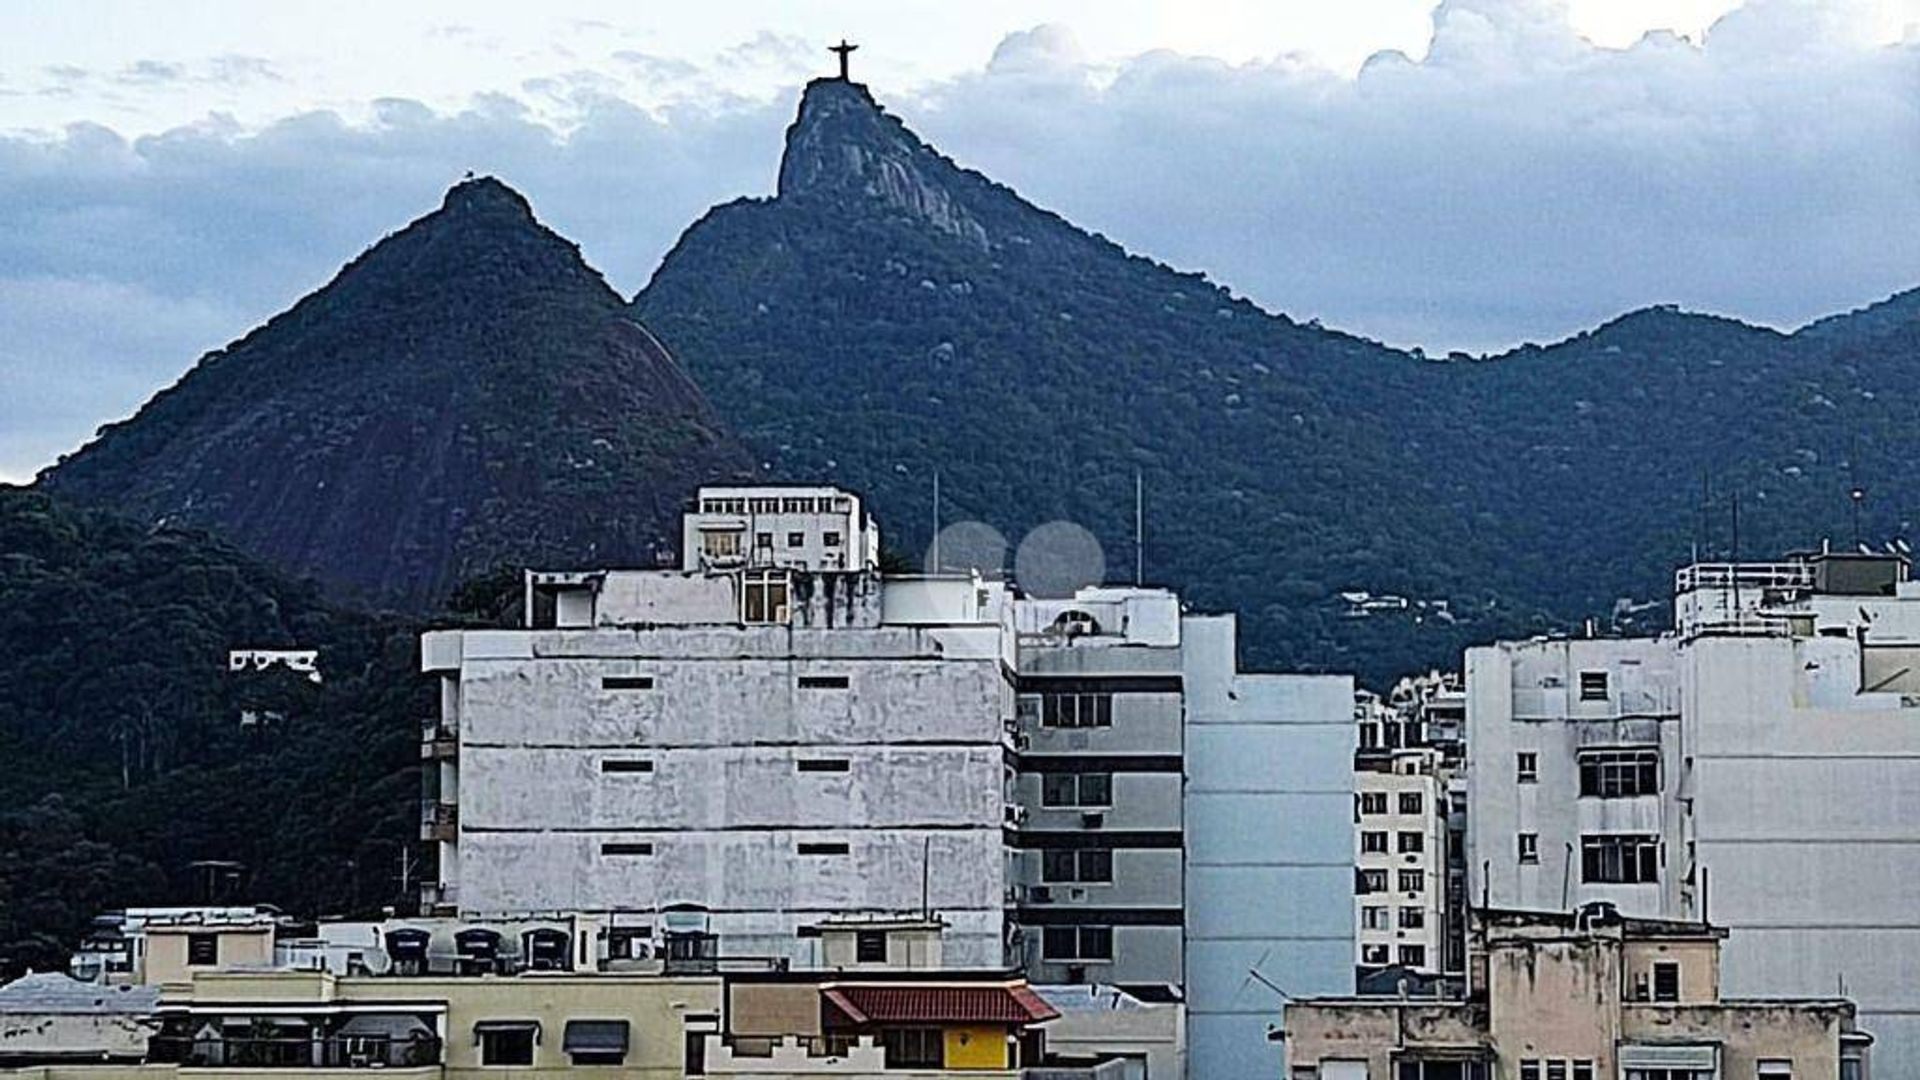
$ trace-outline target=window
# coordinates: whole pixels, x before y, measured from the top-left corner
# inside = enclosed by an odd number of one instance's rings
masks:
[[[603,759],[600,764],[602,773],[651,773],[654,769],[654,762],[650,759]]]
[[[484,1066],[531,1066],[534,1062],[534,1051],[539,1026],[530,1022],[483,1022],[475,1026],[476,1040],[480,1050],[480,1063]]]
[[[1390,955],[1389,946],[1382,944],[1368,944],[1361,947],[1361,963],[1368,965],[1379,965],[1383,966],[1390,963]]]
[[[883,931],[873,931],[863,930],[856,933],[856,963],[884,963],[887,959],[887,934]]]
[[[1041,724],[1047,727],[1110,727],[1112,723],[1112,695],[1108,693],[1081,693],[1064,692],[1043,694]]]
[[[1538,779],[1538,752],[1517,752],[1516,757],[1516,778],[1518,783],[1536,783]]]
[[[1539,863],[1538,840],[1538,833],[1519,833],[1517,837],[1517,855],[1519,863],[1529,865]]]
[[[1659,844],[1657,838],[1645,835],[1582,836],[1582,882],[1589,883],[1631,884],[1658,882]]]
[[[1422,813],[1424,802],[1422,792],[1404,792],[1399,795],[1398,805],[1400,815],[1416,815]]]
[[[1526,1059],[1521,1061],[1519,1073],[1520,1080],[1541,1080],[1540,1060],[1535,1059]]]
[[[1579,674],[1579,700],[1584,701],[1606,701],[1609,696],[1609,674],[1605,671],[1584,671]]]
[[[1063,961],[1112,960],[1112,931],[1110,927],[1089,926],[1071,927],[1044,927],[1042,946],[1043,958],[1050,961]]]
[[[626,1020],[568,1020],[564,1029],[563,1048],[574,1065],[623,1065],[628,1051],[629,1025]]]
[[[1384,831],[1363,831],[1361,835],[1361,853],[1376,854],[1385,854],[1388,850],[1388,833]]]
[[[701,552],[707,557],[714,560],[725,560],[737,558],[740,554],[740,533],[733,531],[705,531],[701,537]]]
[[[849,854],[850,848],[849,844],[845,842],[802,842],[797,845],[797,853],[802,856],[839,856]]]
[[[1388,812],[1387,808],[1388,804],[1387,794],[1383,792],[1363,792],[1360,796],[1360,811],[1362,815],[1382,815]]]
[[[1417,906],[1404,906],[1399,909],[1399,926],[1403,929],[1420,929],[1424,927],[1424,909]]]
[[[1042,880],[1051,883],[1110,883],[1112,879],[1112,852],[1108,849],[1052,849],[1043,851],[1042,868]]]
[[[944,1034],[939,1028],[893,1028],[882,1030],[880,1040],[885,1050],[885,1066],[890,1069],[913,1068],[944,1069]]]
[[[653,676],[635,675],[625,676],[606,676],[602,678],[602,688],[606,690],[651,690],[654,686]]]
[[[1544,1072],[1545,1080],[1568,1080],[1568,1061],[1549,1059],[1544,1064]]]
[[[804,498],[786,497],[781,500],[781,513],[811,513],[811,498]]]
[[[1435,1061],[1401,1060],[1396,1063],[1395,1080],[1487,1080],[1488,1070],[1485,1061],[1463,1061],[1455,1060]]]
[[[1399,950],[1399,962],[1402,966],[1416,968],[1424,966],[1426,962],[1426,954],[1424,945],[1400,945]]]
[[[794,531],[789,531],[786,537],[786,545],[790,548],[795,548],[804,546],[805,540],[805,536],[804,532]]]
[[[1424,836],[1421,832],[1409,831],[1400,831],[1397,837],[1397,849],[1400,854],[1414,854],[1421,853],[1424,849]]]
[[[649,856],[654,853],[653,844],[649,842],[608,842],[602,844],[600,849],[602,856]]]
[[[1389,908],[1385,906],[1378,906],[1371,905],[1362,907],[1362,928],[1370,930],[1385,930],[1390,929]]]
[[[1051,808],[1106,807],[1111,805],[1111,773],[1086,773],[1080,774],[1062,773],[1058,774],[1042,774],[1042,806]]]
[[[798,684],[801,689],[846,689],[849,685],[849,678],[844,675],[804,675],[799,677]]]
[[[1418,893],[1423,891],[1425,874],[1421,870],[1399,870],[1398,875],[1398,889],[1404,893]]]
[[[836,531],[829,531],[824,533],[823,538],[824,547],[839,547],[842,543],[842,538],[840,533]]]
[[[850,764],[848,759],[800,759],[795,763],[799,772],[835,772],[844,773],[849,771]]]
[[[1573,1061],[1571,1066],[1572,1070],[1572,1080],[1595,1080],[1595,1062],[1589,1059]]]
[[[1680,994],[1680,965],[1676,962],[1655,962],[1652,966],[1652,993],[1654,1002],[1678,1003]]]
[[[755,538],[754,545],[756,549],[771,549],[773,546],[773,534],[770,532],[755,532]]]
[[[1356,890],[1358,894],[1364,895],[1374,893],[1382,893],[1388,891],[1388,871],[1381,869],[1358,870],[1356,881]]]
[[[779,512],[779,500],[775,498],[752,498],[748,500],[749,513],[757,514],[771,514]]]
[[[1659,750],[1650,748],[1640,749],[1586,752],[1580,755],[1580,795],[1586,797],[1613,798],[1657,794],[1659,790]]]
[[[214,966],[218,964],[219,944],[219,935],[212,933],[189,933],[187,937],[187,965],[192,966]]]
[[[748,571],[743,580],[742,615],[744,623],[786,623],[789,619],[789,581],[785,571],[762,571]]]

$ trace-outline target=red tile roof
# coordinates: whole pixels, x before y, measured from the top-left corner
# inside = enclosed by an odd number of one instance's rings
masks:
[[[847,1022],[856,1025],[887,1023],[988,1023],[1027,1024],[1056,1018],[1060,1013],[1024,984],[995,984],[970,986],[858,985],[830,984],[822,988],[823,996]]]

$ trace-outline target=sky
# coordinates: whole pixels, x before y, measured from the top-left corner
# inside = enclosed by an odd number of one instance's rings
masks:
[[[1353,0],[1337,4],[1270,0],[656,3],[334,0],[325,6],[201,0],[68,0],[0,6],[0,480],[22,481],[176,379],[193,363],[320,285],[368,245],[427,211],[467,169],[500,175],[626,295],[639,289],[682,230],[715,202],[771,193],[782,136],[805,80],[831,70],[827,44],[855,40],[854,77],[942,151],[1131,249],[1209,276],[1266,307],[1407,347],[1482,352],[1566,336],[1632,308],[1667,302],[1785,328],[1920,284],[1920,0]]]

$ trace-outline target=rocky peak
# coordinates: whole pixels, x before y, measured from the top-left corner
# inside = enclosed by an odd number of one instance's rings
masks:
[[[966,173],[914,135],[900,120],[881,109],[864,85],[835,78],[814,79],[806,88],[795,122],[789,127],[778,182],[778,197],[785,200],[866,198],[984,248],[993,242],[977,210],[967,205],[963,190],[986,184],[982,178]]]

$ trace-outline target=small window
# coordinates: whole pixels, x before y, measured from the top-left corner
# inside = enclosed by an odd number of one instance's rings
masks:
[[[1517,853],[1518,861],[1522,864],[1535,864],[1539,863],[1538,842],[1538,833],[1518,833],[1517,840]]]
[[[1579,758],[1580,792],[1581,797],[1626,798],[1657,794],[1659,790],[1659,752],[1655,747],[1618,750],[1602,750],[1583,752]]]
[[[1572,1080],[1595,1080],[1595,1062],[1590,1059],[1572,1061]]]
[[[850,764],[848,759],[800,759],[796,763],[799,772],[833,772],[844,773],[849,771]]]
[[[1605,671],[1584,671],[1579,674],[1579,700],[1584,701],[1606,701],[1609,696],[1609,674]]]
[[[742,583],[742,621],[749,624],[777,624],[790,622],[789,597],[789,576],[783,571],[751,571],[746,574]]]
[[[1388,892],[1388,871],[1381,869],[1358,870],[1356,877],[1356,890],[1358,894],[1363,895]]]
[[[841,534],[836,531],[829,531],[824,533],[823,538],[824,547],[840,547],[842,542]]]
[[[1756,1064],[1756,1074],[1757,1080],[1791,1080],[1793,1073],[1791,1059],[1760,1059]]]
[[[602,687],[606,690],[622,690],[626,691],[641,690],[650,690],[654,688],[654,677],[645,675],[630,675],[626,676],[606,676],[602,678]]]
[[[219,962],[219,935],[212,933],[190,933],[187,937],[187,965],[192,966],[216,966]]]
[[[1657,838],[1649,835],[1591,835],[1582,837],[1582,882],[1587,883],[1632,884],[1654,883],[1659,880],[1659,843]]]
[[[881,1031],[880,1040],[884,1049],[884,1064],[887,1069],[920,1069],[941,1070],[945,1068],[943,1031],[938,1028],[888,1028]]]
[[[1545,1080],[1568,1080],[1568,1062],[1563,1059],[1550,1059],[1545,1062]]]
[[[1112,693],[1087,693],[1059,692],[1042,695],[1041,726],[1070,728],[1107,727],[1112,726]]]
[[[1044,927],[1042,942],[1043,959],[1051,961],[1081,961],[1096,960],[1103,961],[1112,959],[1112,931],[1110,927],[1090,926],[1070,927]]]
[[[1384,966],[1390,962],[1390,955],[1389,946],[1382,944],[1368,944],[1361,947],[1361,963],[1370,966],[1375,965]]]
[[[849,854],[850,848],[847,842],[800,842],[797,848],[798,854],[802,856],[843,856]]]
[[[884,963],[887,959],[887,932],[863,930],[856,933],[856,963]]]
[[[1517,783],[1536,783],[1538,779],[1538,752],[1523,751],[1517,753],[1516,760]]]
[[[1365,854],[1385,854],[1388,850],[1388,833],[1384,831],[1363,831],[1361,835],[1361,851]]]
[[[805,536],[804,532],[793,531],[787,533],[786,543],[789,548],[796,548],[804,546],[805,540]]]
[[[1416,854],[1424,851],[1424,836],[1421,832],[1409,831],[1400,831],[1397,836],[1397,849],[1400,854]]]
[[[770,532],[756,532],[754,545],[756,549],[771,549],[773,546],[773,534]]]
[[[1049,883],[1086,883],[1103,884],[1112,882],[1112,853],[1110,849],[1049,849],[1042,852],[1042,880]]]
[[[476,1038],[480,1051],[480,1063],[484,1066],[531,1066],[534,1062],[534,1051],[538,1027],[532,1023],[494,1024],[476,1025]]]
[[[1391,929],[1389,915],[1390,909],[1384,906],[1370,906],[1362,907],[1362,928],[1370,930],[1386,930]]]
[[[654,762],[650,759],[603,759],[600,764],[602,773],[651,773],[654,769]]]
[[[1652,992],[1654,1002],[1678,1003],[1680,994],[1680,965],[1676,962],[1655,962],[1652,966]]]
[[[1398,805],[1400,815],[1417,815],[1423,813],[1424,800],[1421,792],[1404,792],[1399,795]]]
[[[1387,794],[1383,792],[1363,792],[1360,796],[1360,811],[1362,815],[1385,815],[1388,811],[1388,801]]]
[[[1106,807],[1111,805],[1111,773],[1056,774],[1042,774],[1042,806],[1048,808],[1079,808]]]
[[[1523,1059],[1520,1064],[1519,1076],[1521,1080],[1542,1080],[1541,1073],[1541,1062],[1537,1059]]]
[[[848,677],[844,675],[804,675],[799,677],[798,684],[801,689],[847,689],[849,685]]]
[[[600,849],[603,856],[651,856],[654,852],[654,845],[650,842],[608,842],[602,844]]]
[[[1402,966],[1416,968],[1426,966],[1426,953],[1424,945],[1400,945],[1399,950],[1399,962]]]
[[[779,512],[779,502],[778,498],[761,497],[748,499],[748,510],[754,514],[773,514]]]
[[[1424,890],[1425,876],[1424,872],[1419,870],[1399,870],[1397,879],[1399,891],[1406,893],[1419,893]]]
[[[1403,929],[1422,929],[1424,925],[1424,909],[1416,906],[1407,906],[1399,908],[1399,926]]]

